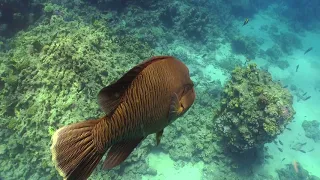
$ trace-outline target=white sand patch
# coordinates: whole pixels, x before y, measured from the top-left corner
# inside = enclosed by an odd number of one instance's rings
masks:
[[[216,67],[213,66],[213,65],[209,65],[207,66],[203,69],[202,70],[202,71],[205,75],[206,76],[210,77],[211,81],[218,80],[220,80],[223,85],[227,78],[227,77],[224,72],[220,69]]]
[[[270,66],[268,70],[272,75],[273,80],[280,80],[290,78],[292,76],[290,72],[287,70],[283,70],[278,67],[274,66]]]
[[[188,180],[200,180],[202,175],[202,170],[204,165],[202,162],[194,164],[188,163],[182,167],[177,166],[174,161],[170,158],[168,154],[163,153],[159,152],[161,153],[149,153],[148,158],[149,166],[157,170],[157,175],[152,177],[148,176],[145,176],[141,179],[146,180],[150,179],[155,180],[177,180],[181,179]]]

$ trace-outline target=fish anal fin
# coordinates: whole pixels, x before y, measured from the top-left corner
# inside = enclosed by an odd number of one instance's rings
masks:
[[[101,89],[98,95],[98,101],[101,108],[107,115],[110,115],[124,99],[123,94],[124,96],[125,91],[129,88],[132,82],[141,72],[144,69],[149,65],[157,61],[166,59],[171,58],[175,58],[171,56],[155,56],[145,61],[144,61],[131,69],[118,80],[115,82]]]
[[[110,169],[118,165],[124,161],[138,145],[143,139],[144,138],[140,138],[132,140],[124,141],[113,145],[110,149],[107,154],[107,156],[104,162],[103,168],[106,169]]]
[[[162,128],[162,130],[156,133],[156,145],[158,146],[161,140],[163,133],[164,130]]]

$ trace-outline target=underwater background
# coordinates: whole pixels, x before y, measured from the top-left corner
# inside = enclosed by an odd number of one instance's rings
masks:
[[[156,55],[172,55],[184,62],[189,68],[191,78],[195,84],[196,101],[186,114],[165,129],[160,145],[156,146],[154,135],[149,135],[121,166],[108,171],[102,170],[102,161],[92,174],[89,179],[141,179],[146,180],[197,179],[238,180],[244,179],[257,180],[291,180],[320,179],[320,53],[318,46],[320,39],[320,1],[316,0],[237,0],[161,0],[20,0],[0,0],[0,180],[26,179],[37,180],[50,180],[61,179],[52,162],[50,150],[51,136],[56,129],[65,125],[87,119],[104,116],[97,103],[97,95],[100,89],[115,81],[131,68],[144,60]]]

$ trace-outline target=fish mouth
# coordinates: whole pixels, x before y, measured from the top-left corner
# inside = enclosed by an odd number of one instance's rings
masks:
[[[185,106],[184,108],[183,104],[181,104],[181,113],[179,114],[183,115],[185,111]]]

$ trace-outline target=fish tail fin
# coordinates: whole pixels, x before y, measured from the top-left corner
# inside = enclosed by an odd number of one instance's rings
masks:
[[[98,119],[96,120],[89,120],[65,126],[57,130],[52,137],[52,144],[51,148],[52,158],[54,164],[59,173],[64,179],[71,180],[80,180],[87,179],[91,174],[103,156],[107,149],[106,142],[103,142],[103,133],[105,132],[101,126],[102,119]]]

